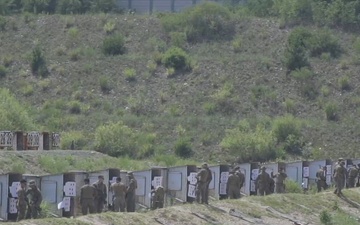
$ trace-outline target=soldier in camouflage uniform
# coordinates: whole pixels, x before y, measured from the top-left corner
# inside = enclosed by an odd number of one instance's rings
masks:
[[[255,182],[258,191],[258,195],[262,196],[267,195],[271,193],[270,190],[271,179],[270,175],[266,172],[266,169],[263,165],[261,168],[261,172],[258,176]]]
[[[272,173],[272,178],[275,178],[275,185],[276,193],[285,193],[285,183],[284,183],[287,177],[287,173],[286,175],[284,168],[280,168],[280,172],[278,174],[274,175]]]
[[[27,198],[26,197],[26,193],[27,181],[23,179],[23,180],[20,181],[20,186],[17,190],[17,197],[18,195],[17,201],[17,205],[16,203],[18,213],[17,220],[18,221],[25,219],[27,206],[28,202]]]
[[[125,199],[126,191],[127,189],[125,184],[121,182],[121,178],[119,177],[116,178],[116,183],[114,183],[110,186],[110,190],[113,194],[113,211],[118,212],[125,212],[126,201]]]
[[[358,176],[359,172],[355,165],[351,165],[353,166],[349,169],[348,174],[349,175],[348,178],[348,188],[353,188],[355,187],[355,183]]]
[[[197,174],[196,177],[197,181],[196,188],[196,201],[199,203],[206,204],[206,187],[208,179],[208,172],[205,164],[203,164],[200,170]]]
[[[162,208],[164,207],[164,200],[165,192],[164,187],[160,185],[161,186],[157,186],[153,191],[152,200],[153,209]]]
[[[240,189],[241,182],[240,177],[236,175],[234,171],[230,171],[229,174],[230,174],[228,178],[227,185],[227,189],[226,187],[228,198],[232,199],[236,199],[240,198]]]
[[[102,213],[104,208],[104,205],[108,202],[106,201],[107,197],[107,187],[104,183],[104,178],[101,174],[99,177],[98,175],[98,181],[93,184],[93,186],[96,190],[96,194],[94,204],[96,213]]]
[[[87,177],[84,181],[85,185],[82,186],[80,190],[80,202],[82,213],[83,215],[87,215],[88,213],[92,214],[95,212],[95,208],[94,201],[95,203],[96,190],[94,186],[90,185],[90,181]]]
[[[236,166],[238,167],[235,167],[236,171],[235,169],[235,175],[239,177],[240,179],[239,194],[239,198],[241,198],[241,191],[240,191],[243,186],[245,182],[245,175],[241,172],[240,167]]]
[[[128,171],[127,176],[129,179],[129,184],[127,188],[126,198],[126,202],[127,212],[135,212],[135,192],[137,188],[137,182],[132,172],[129,172]]]
[[[41,210],[40,206],[42,201],[42,195],[40,191],[36,185],[36,182],[33,180],[32,179],[29,183],[29,188],[26,193],[26,195],[29,201],[29,205],[26,218],[37,219],[39,215]]]
[[[336,183],[336,188],[334,192],[334,194],[337,194],[338,196],[342,195],[342,192],[341,192],[345,185],[345,181],[347,176],[347,171],[345,167],[345,162],[343,161],[341,161],[339,166],[338,164],[335,169],[334,179]]]
[[[316,180],[317,186],[317,191],[320,192],[321,192],[322,189],[326,190],[327,189],[326,176],[326,168],[325,166],[323,167],[319,167],[321,168],[317,171],[316,176],[317,182]]]
[[[204,163],[205,167],[206,171],[207,169],[208,174],[206,183],[205,198],[205,204],[208,204],[209,190],[209,185],[213,178],[212,177],[212,171],[211,171],[206,163]]]

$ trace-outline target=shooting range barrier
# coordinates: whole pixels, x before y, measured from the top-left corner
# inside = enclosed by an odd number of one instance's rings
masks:
[[[17,217],[17,211],[16,206],[17,196],[16,192],[20,184],[20,179],[35,180],[43,196],[43,201],[49,205],[52,213],[58,217],[71,217],[81,215],[81,208],[79,204],[80,189],[84,184],[84,179],[89,178],[91,184],[97,182],[99,174],[104,177],[104,183],[107,185],[108,199],[109,204],[112,204],[112,197],[109,188],[112,183],[116,181],[116,177],[121,177],[124,184],[128,184],[127,172],[116,168],[112,168],[102,170],[89,172],[79,171],[72,171],[62,174],[45,175],[41,176],[30,174],[9,173],[0,175],[0,221],[15,221]],[[137,208],[151,208],[151,191],[159,185],[163,186],[165,190],[165,206],[174,205],[178,203],[194,202],[196,195],[195,189],[197,181],[196,176],[199,169],[194,165],[188,165],[167,168],[159,167],[155,167],[148,170],[134,171],[133,173],[137,182],[136,198]],[[279,171],[280,167],[284,167],[288,178],[296,182],[306,190],[315,181],[316,173],[320,166],[327,166],[326,175],[328,181],[333,176],[334,166],[336,162],[329,160],[318,160],[314,161],[300,161],[284,163],[270,163],[262,164],[267,168],[267,172],[275,174]],[[212,172],[213,178],[209,186],[209,193],[212,198],[217,199],[223,199],[227,197],[225,191],[229,172],[232,168],[227,165],[215,165],[209,167]],[[245,176],[245,182],[241,192],[246,195],[256,195],[255,181],[259,173],[260,163],[254,163],[244,163],[239,165],[241,171]],[[360,159],[347,159],[345,164],[349,167],[354,164],[360,163]]]
[[[20,180],[22,179],[22,175],[18,173],[10,173],[6,174],[0,175],[0,218],[2,221],[6,221],[10,220],[14,221],[17,217],[17,209],[16,205],[17,197],[17,189],[19,188],[20,184]]]
[[[14,131],[0,131],[0,149],[7,150],[23,151],[24,150],[51,150],[59,148],[60,144],[60,133],[39,132],[35,131],[28,132],[18,131],[12,132]]]
[[[198,170],[195,165],[189,165],[185,166],[172,167],[168,168],[167,191],[167,205],[173,205],[177,203],[193,202],[195,199],[195,195],[196,175]]]
[[[212,197],[217,200],[224,199],[228,198],[227,197],[226,189],[227,185],[227,182],[229,174],[229,166],[227,165],[219,165],[215,166],[209,166],[209,168],[212,172],[212,180],[209,185],[209,196]]]
[[[159,167],[156,168],[152,168],[149,170],[137,171],[133,172],[134,176],[137,181],[137,185],[138,187],[135,192],[137,207],[138,208],[142,207],[143,208],[151,208],[151,193],[152,189],[154,189],[159,186],[163,186],[166,191],[167,185],[167,168]]]

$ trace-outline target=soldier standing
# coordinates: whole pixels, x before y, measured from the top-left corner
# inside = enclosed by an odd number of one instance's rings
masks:
[[[230,199],[236,199],[240,198],[241,181],[239,176],[236,175],[234,171],[230,171],[229,174],[230,174],[228,178],[226,190],[227,190],[227,194]]]
[[[326,177],[325,173],[326,175],[326,167],[324,166],[325,167],[320,167],[316,174],[317,182],[316,181],[317,185],[317,188],[318,192],[321,192],[322,189],[326,190],[327,188]]]
[[[212,171],[211,171],[206,163],[204,163],[205,167],[206,171],[207,169],[208,174],[206,184],[205,199],[205,204],[208,204],[209,190],[209,185],[213,178],[212,177]]]
[[[161,186],[157,186],[153,191],[153,209],[162,208],[164,207],[164,200],[165,192],[163,186],[159,185]]]
[[[17,197],[18,195],[17,201],[17,205],[18,214],[17,221],[19,221],[25,219],[26,214],[26,210],[28,202],[27,203],[26,193],[27,181],[23,179],[20,182],[20,186],[17,190]]]
[[[127,188],[126,198],[126,202],[127,212],[135,212],[135,192],[137,188],[137,182],[132,172],[129,172],[128,171],[127,176],[129,179],[129,184]]]
[[[255,182],[258,189],[258,195],[262,196],[270,194],[270,188],[271,180],[270,176],[266,171],[266,169],[263,165],[261,168],[261,172],[258,176]]]
[[[285,193],[285,183],[284,183],[287,177],[287,175],[284,170],[284,168],[280,168],[280,172],[278,174],[274,175],[272,173],[272,178],[275,178],[275,185],[276,193]]]
[[[90,181],[87,177],[84,181],[85,185],[82,186],[80,190],[80,203],[83,215],[87,215],[88,213],[92,214],[95,212],[94,205],[96,193],[96,190],[94,186],[90,185]]]
[[[347,174],[346,168],[343,166],[345,166],[345,162],[343,161],[341,161],[339,166],[338,164],[335,169],[334,179],[336,183],[336,188],[334,192],[334,194],[337,194],[338,196],[342,195],[342,192],[341,192],[345,185],[345,182]]]
[[[119,177],[116,178],[116,183],[114,183],[110,186],[110,190],[113,194],[113,211],[118,212],[125,212],[125,208],[126,200],[125,202],[126,189],[127,189],[124,183],[121,182],[121,178]]]
[[[26,218],[37,219],[39,214],[41,210],[41,207],[40,207],[42,200],[42,195],[40,191],[36,185],[36,182],[33,180],[32,179],[29,183],[29,187],[31,187],[27,190],[26,195],[29,200],[29,205]]]
[[[196,201],[199,203],[206,204],[206,187],[208,179],[208,171],[206,170],[206,166],[204,163],[201,167],[200,171],[197,173],[196,177],[197,181],[196,188]]]
[[[349,169],[348,174],[349,174],[348,181],[348,188],[354,188],[355,186],[356,179],[358,176],[359,171],[358,170],[355,165],[351,165],[353,166]]]
[[[107,202],[106,200],[107,196],[107,188],[105,184],[104,183],[104,177],[101,175],[98,176],[98,181],[93,184],[93,185],[96,190],[96,194],[94,204],[96,213],[102,213],[104,206]]]
[[[235,175],[239,177],[240,179],[239,194],[239,198],[241,198],[241,189],[243,186],[245,182],[245,175],[241,172],[240,167],[237,166],[235,169]]]

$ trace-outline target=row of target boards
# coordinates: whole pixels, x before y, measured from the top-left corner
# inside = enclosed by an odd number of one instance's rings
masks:
[[[0,216],[1,220],[8,221],[15,220],[17,215],[16,205],[16,192],[20,179],[35,180],[42,193],[44,199],[51,207],[54,214],[60,217],[69,217],[81,215],[81,209],[79,203],[80,188],[84,185],[83,179],[89,178],[91,183],[96,182],[99,175],[104,176],[104,180],[108,187],[116,180],[116,177],[121,177],[123,181],[126,185],[128,181],[126,176],[127,172],[116,168],[112,168],[99,171],[88,172],[82,171],[70,172],[62,174],[56,174],[39,176],[35,175],[11,173],[0,175]],[[196,194],[195,194],[197,166],[193,165],[187,165],[175,167],[158,167],[140,171],[132,171],[139,185],[136,191],[136,202],[137,208],[151,208],[151,190],[162,184],[166,191],[165,202],[165,206],[170,206],[178,203],[191,202],[195,200]],[[324,166],[327,168],[326,175],[328,184],[331,185],[332,181],[332,174],[335,162],[328,160],[319,160],[317,161],[301,161],[285,163],[271,163],[263,164],[269,174],[278,172],[280,168],[285,168],[288,178],[296,182],[306,188],[315,183],[316,177],[316,173],[320,167]],[[228,165],[215,165],[209,167],[212,172],[213,178],[209,186],[209,192],[210,198],[217,200],[227,198],[226,191],[226,186],[229,173],[231,169]],[[255,195],[256,193],[254,182],[259,172],[260,163],[245,163],[239,165],[241,170],[245,176],[245,183],[241,191],[246,195]],[[347,167],[360,163],[360,159],[348,159],[346,162]],[[109,191],[107,203],[112,204],[112,195]]]
[[[11,131],[0,131],[0,149],[13,150],[17,151],[26,150],[49,150],[56,149],[60,147],[60,134],[58,133],[41,132],[35,131],[30,132],[16,131],[17,132]]]

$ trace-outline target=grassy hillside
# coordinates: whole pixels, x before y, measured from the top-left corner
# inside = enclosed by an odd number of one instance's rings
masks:
[[[345,32],[339,29],[330,30],[330,34],[343,50],[339,57],[334,57],[326,51],[318,56],[310,56],[311,72],[310,82],[299,81],[294,74],[287,74],[284,58],[289,36],[295,27],[284,27],[283,21],[275,18],[261,18],[245,15],[241,10],[230,13],[234,30],[212,40],[187,40],[182,35],[182,28],[171,32],[161,24],[172,19],[164,15],[154,16],[97,14],[93,15],[40,15],[26,14],[2,17],[5,24],[0,33],[0,59],[4,69],[0,81],[0,87],[9,89],[25,110],[32,123],[27,129],[51,130],[63,132],[63,149],[69,148],[72,139],[76,140],[76,149],[109,149],[113,147],[99,145],[101,136],[96,134],[96,129],[101,126],[122,121],[119,127],[106,127],[98,132],[108,130],[113,136],[110,143],[116,143],[116,137],[125,136],[121,143],[131,140],[120,148],[142,152],[135,154],[129,151],[125,154],[145,159],[151,155],[173,154],[174,150],[187,153],[191,148],[197,160],[215,161],[222,160],[232,161],[245,150],[251,153],[256,150],[261,157],[254,158],[247,156],[239,159],[264,160],[285,157],[292,152],[302,152],[305,157],[320,158],[344,156],[359,157],[357,146],[359,131],[359,71],[358,54],[355,47],[358,43],[357,34]],[[181,47],[189,56],[191,70],[176,72],[171,68],[165,68],[160,57],[174,45]],[[125,39],[125,54],[109,57],[103,53],[103,40],[116,33],[122,34]],[[42,77],[33,73],[30,66],[36,46],[40,47],[49,73]],[[287,133],[281,141],[281,133],[289,124],[295,127],[291,137]],[[319,34],[319,28],[312,24],[306,29]],[[326,118],[326,111],[337,119]],[[23,129],[9,125],[6,129]],[[227,134],[227,129],[235,129],[231,133]],[[303,92],[314,93],[310,97]],[[307,76],[304,71],[298,76]],[[265,149],[273,152],[262,153]],[[112,146],[118,148],[119,143]]]
[[[188,204],[142,213],[128,213],[124,214],[112,213],[105,213],[98,215],[92,215],[84,217],[79,217],[75,219],[52,219],[36,220],[17,223],[15,224],[32,224],[36,225],[55,224],[79,225],[108,224],[145,224],[143,225],[158,224],[218,224],[228,225],[237,224],[276,224],[280,225],[293,224],[307,224],[316,225],[325,224],[340,225],[344,224],[351,225],[359,223],[358,211],[359,203],[359,189],[353,189],[344,191],[346,197],[340,199],[330,192],[306,195],[300,194],[294,194],[274,195],[263,197],[246,197],[239,200],[228,200],[211,202],[209,206],[194,204]],[[239,218],[233,215],[241,216],[243,219]]]

